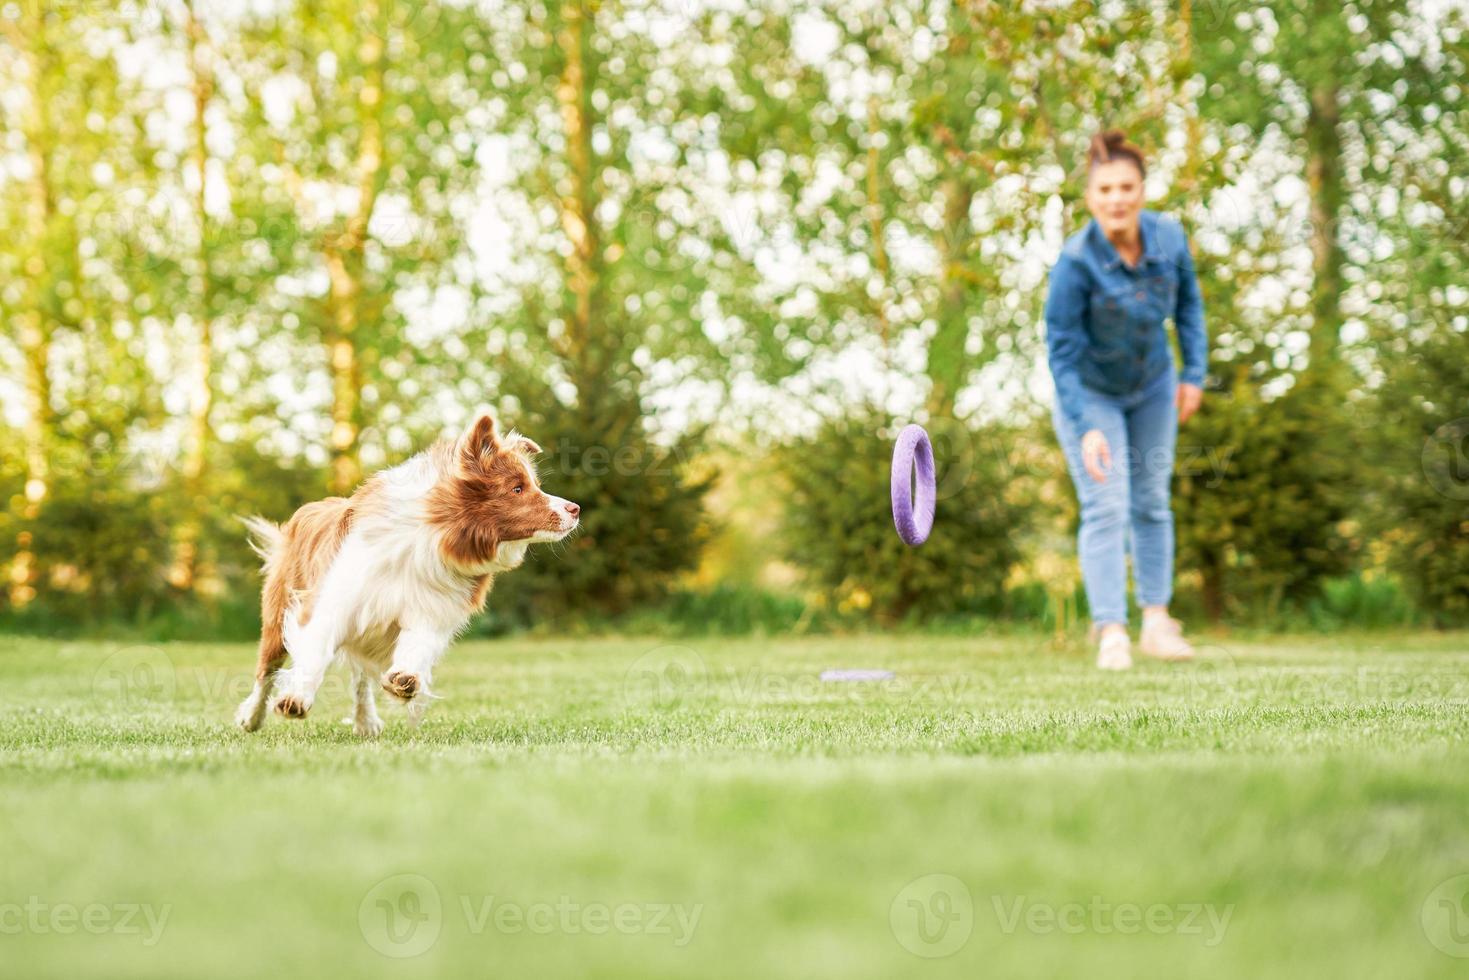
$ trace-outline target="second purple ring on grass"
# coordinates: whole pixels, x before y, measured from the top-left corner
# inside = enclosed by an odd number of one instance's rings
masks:
[[[932,447],[926,431],[918,424],[910,424],[900,432],[894,449],[891,477],[891,494],[894,523],[901,539],[911,546],[921,545],[930,536],[934,521],[936,496],[936,480]]]

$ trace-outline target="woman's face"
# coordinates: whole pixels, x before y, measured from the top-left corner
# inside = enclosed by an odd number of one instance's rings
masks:
[[[1088,209],[1105,234],[1111,237],[1119,233],[1127,233],[1137,228],[1144,195],[1142,174],[1131,160],[1121,159],[1095,165],[1089,174],[1085,198]]]

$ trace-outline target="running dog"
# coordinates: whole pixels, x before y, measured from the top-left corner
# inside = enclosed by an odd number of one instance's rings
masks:
[[[247,732],[259,729],[270,706],[285,718],[305,718],[331,663],[339,654],[351,663],[355,696],[354,731],[367,738],[383,731],[373,695],[376,684],[407,705],[410,722],[416,726],[428,708],[433,667],[474,614],[482,610],[495,575],[520,567],[531,544],[561,541],[579,526],[580,505],[542,492],[531,461],[541,448],[513,431],[501,438],[492,414],[480,414],[455,442],[443,441],[399,465],[373,475],[349,498],[334,497],[304,505],[281,527],[258,517],[246,519],[254,547],[263,559],[262,630],[254,689],[237,710],[236,722]]]

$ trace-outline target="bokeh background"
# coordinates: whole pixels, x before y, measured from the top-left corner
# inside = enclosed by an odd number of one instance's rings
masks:
[[[258,578],[237,515],[286,518],[299,503],[351,487],[489,407],[544,445],[543,483],[585,506],[585,531],[498,582],[479,630],[802,631],[864,627],[978,630],[1015,623],[1077,636],[1085,611],[1075,564],[1073,495],[1051,432],[1042,315],[1047,270],[1066,235],[1083,225],[1084,145],[1099,125],[1121,126],[1149,152],[1148,205],[1179,217],[1191,233],[1213,348],[1204,409],[1180,434],[1178,612],[1223,627],[1308,628],[1469,622],[1469,15],[1458,0],[1021,2],[702,0],[413,3],[10,0],[0,5],[0,574],[0,627],[243,639],[257,627]],[[910,420],[930,427],[941,464],[938,529],[922,549],[906,549],[891,528],[887,489],[892,436]]]

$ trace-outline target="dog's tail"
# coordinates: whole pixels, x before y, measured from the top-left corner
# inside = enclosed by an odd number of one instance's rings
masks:
[[[285,536],[281,527],[275,523],[258,516],[248,516],[239,518],[249,533],[249,545],[261,557],[264,570],[268,573],[284,550]]]
[[[252,696],[250,717],[257,728],[262,714],[261,700],[268,692],[270,680],[288,654],[282,633],[289,596],[282,560],[287,550],[286,534],[281,526],[256,515],[239,518],[249,532],[249,544],[262,559],[264,576],[262,592],[262,631],[257,661],[257,692]]]

